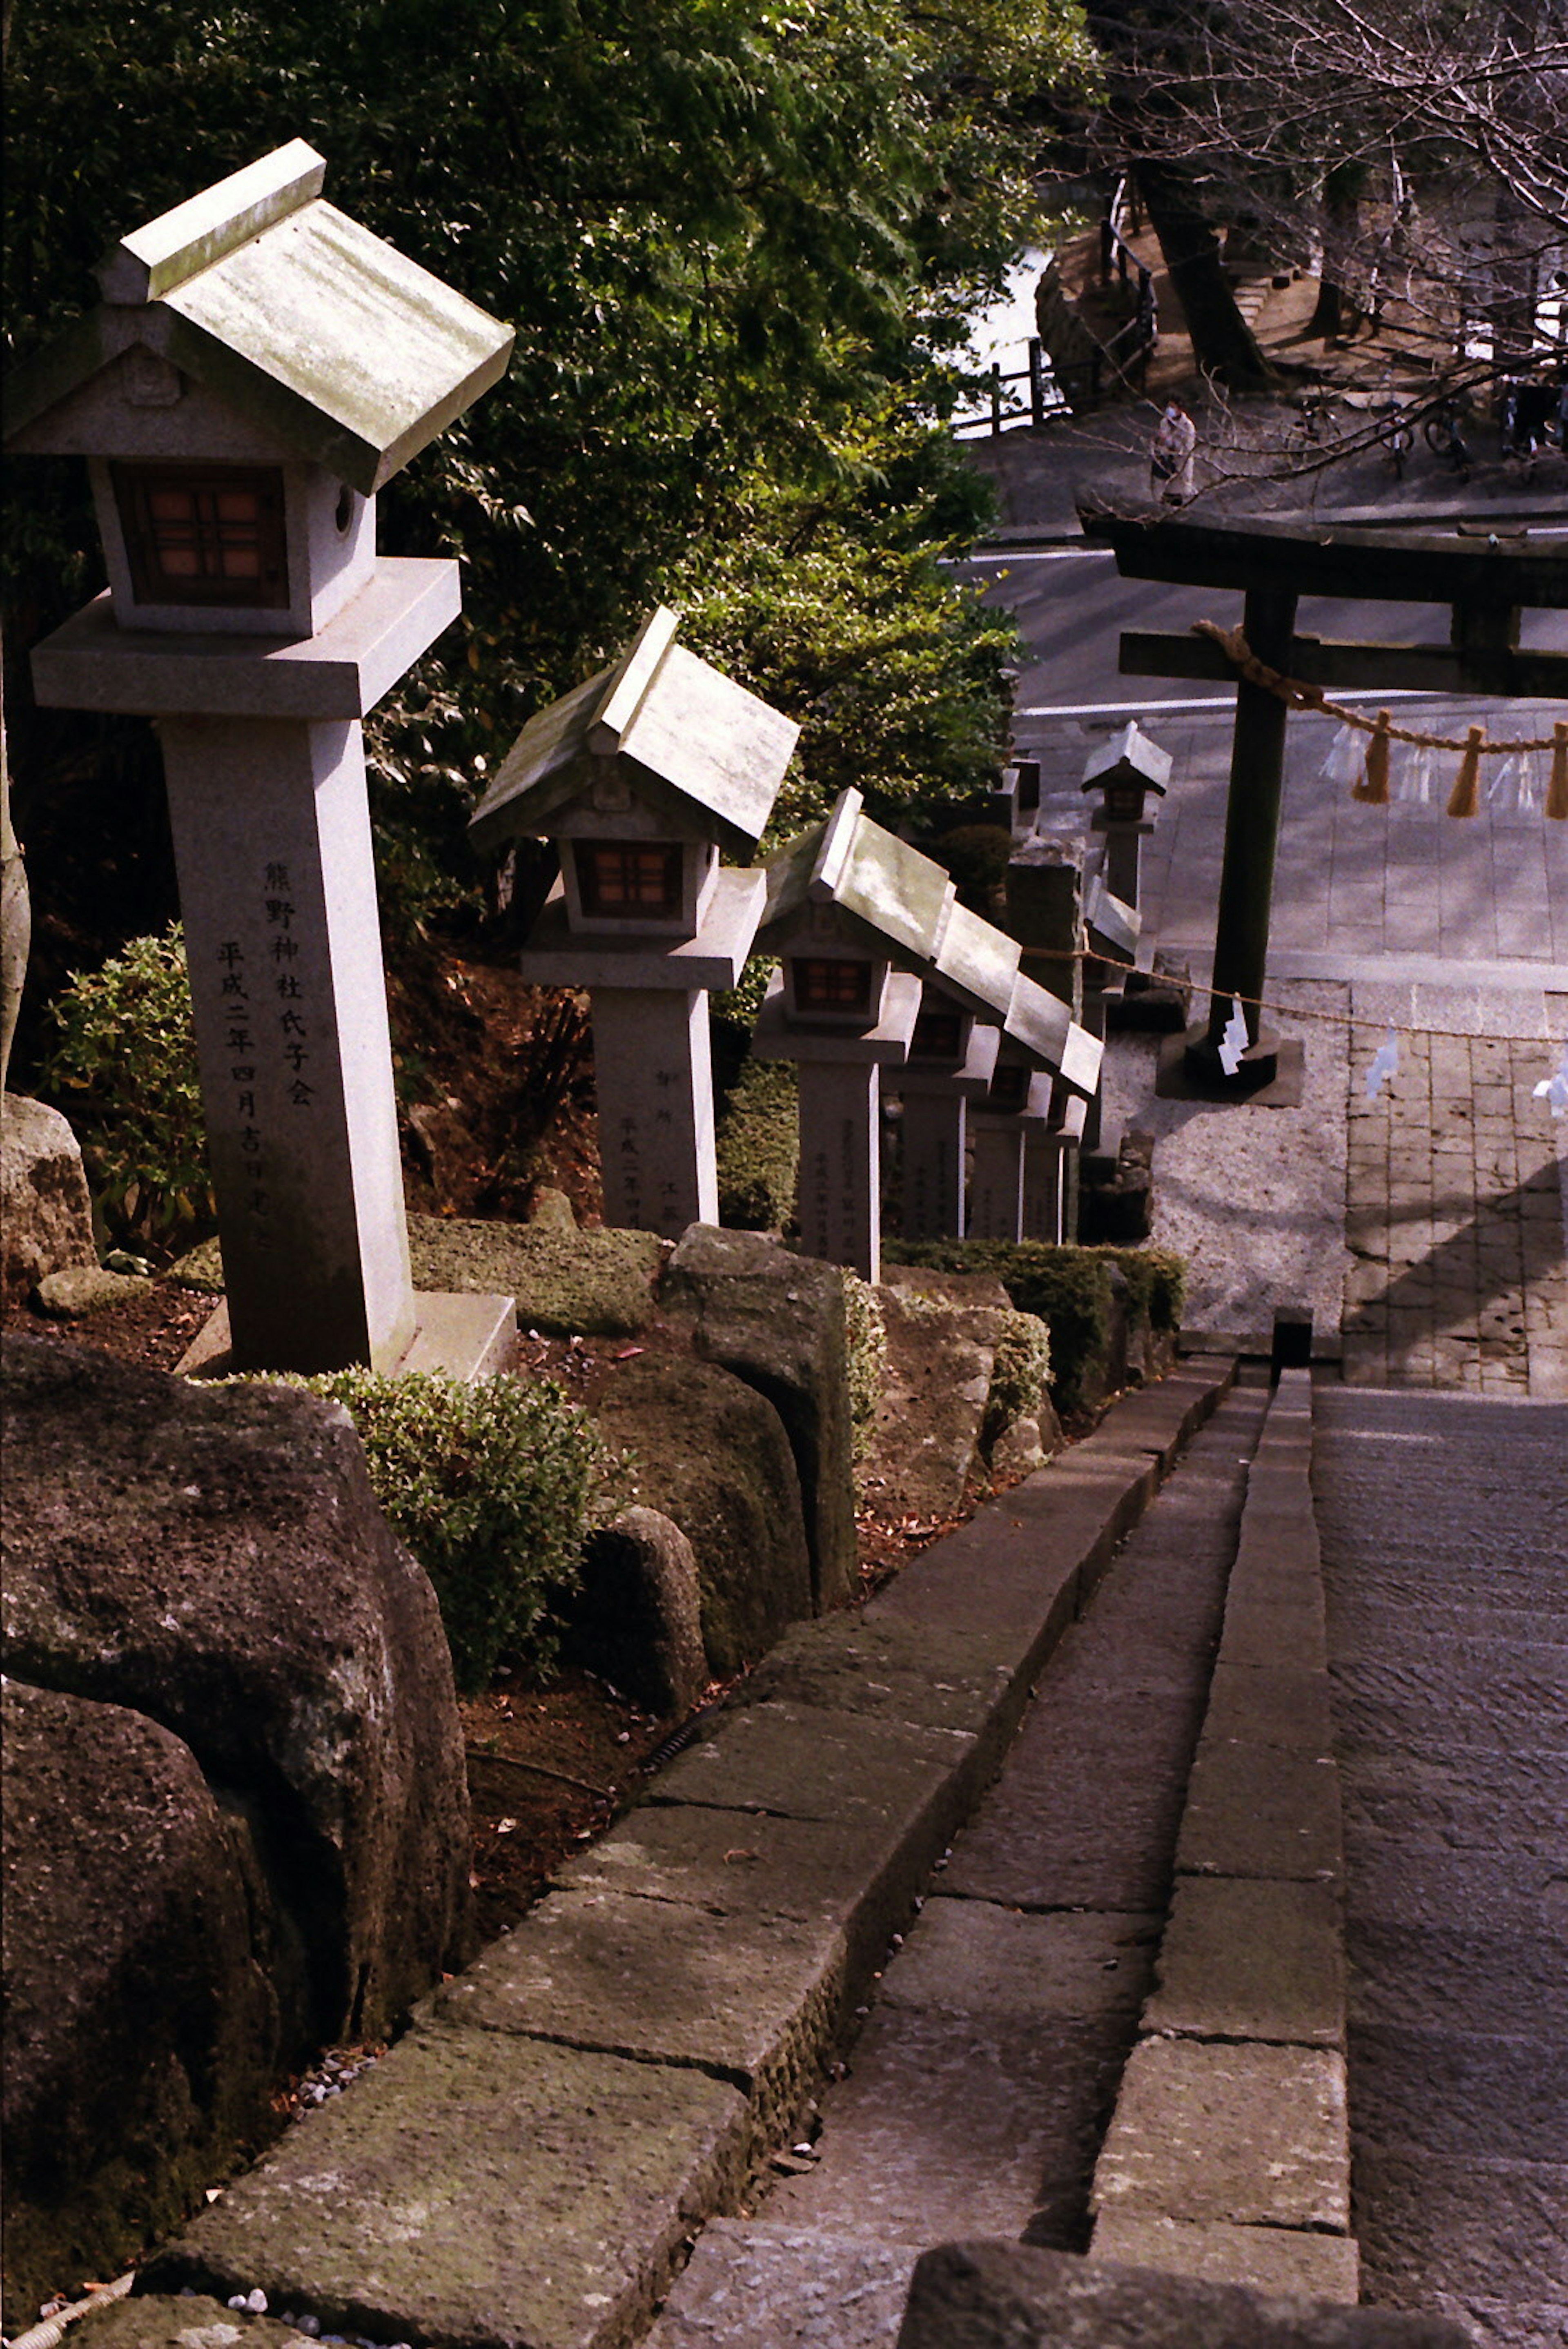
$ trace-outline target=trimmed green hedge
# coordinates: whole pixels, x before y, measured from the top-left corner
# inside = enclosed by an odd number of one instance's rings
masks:
[[[950,1271],[987,1272],[1001,1281],[1018,1311],[1037,1316],[1049,1328],[1051,1347],[1051,1394],[1058,1413],[1068,1417],[1085,1406],[1096,1370],[1104,1367],[1108,1352],[1112,1303],[1111,1265],[1116,1265],[1127,1278],[1129,1318],[1146,1318],[1157,1332],[1179,1328],[1185,1278],[1183,1260],[1165,1251],[1130,1247],[1058,1247],[1037,1241],[1012,1242],[975,1240],[916,1243],[884,1242],[887,1259]]]
[[[607,1457],[589,1419],[556,1381],[493,1377],[472,1384],[428,1372],[390,1377],[354,1369],[284,1381],[339,1402],[349,1413],[363,1446],[372,1488],[388,1520],[429,1575],[440,1605],[460,1694],[475,1694],[489,1685],[500,1660],[508,1656],[543,1677],[553,1668],[563,1628],[563,1607],[580,1584],[582,1545]]]
[[[716,1147],[721,1223],[732,1228],[785,1231],[794,1219],[798,1159],[798,1092],[794,1063],[745,1061],[717,1123]]]

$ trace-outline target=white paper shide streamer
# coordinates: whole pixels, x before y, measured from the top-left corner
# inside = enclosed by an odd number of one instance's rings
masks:
[[[1232,997],[1231,1016],[1217,1048],[1220,1067],[1227,1077],[1235,1076],[1250,1041],[1245,1018],[1236,999]]]
[[[1532,1089],[1532,1098],[1548,1102],[1553,1119],[1561,1119],[1568,1114],[1568,1041],[1564,1042],[1563,1061],[1553,1075],[1538,1082]]]
[[[1378,1048],[1368,1069],[1366,1081],[1366,1095],[1369,1101],[1376,1098],[1385,1081],[1397,1074],[1398,1067],[1397,1036],[1394,1028],[1390,1025],[1382,1044]]]

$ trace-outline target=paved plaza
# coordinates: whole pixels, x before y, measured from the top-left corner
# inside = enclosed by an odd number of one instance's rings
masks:
[[[1282,1034],[1303,1038],[1306,1069],[1300,1108],[1172,1102],[1155,1096],[1156,1040],[1113,1036],[1106,1079],[1109,1122],[1156,1134],[1157,1239],[1182,1249],[1193,1265],[1189,1324],[1214,1339],[1265,1343],[1280,1307],[1311,1305],[1321,1351],[1341,1339],[1347,1381],[1461,1387],[1479,1393],[1568,1394],[1568,1299],[1562,1163],[1568,1128],[1533,1092],[1559,1066],[1568,1031],[1568,825],[1497,801],[1469,821],[1444,813],[1455,758],[1437,753],[1428,802],[1366,806],[1323,772],[1335,721],[1300,714],[1291,721],[1268,978],[1269,1018]],[[1206,978],[1212,951],[1231,750],[1230,710],[1176,707],[1139,720],[1173,758],[1171,786],[1145,848],[1142,961],[1158,950]],[[1083,761],[1125,716],[1052,718],[1037,712],[1020,730],[1043,761],[1044,823],[1080,819]],[[1476,722],[1499,738],[1545,734],[1558,711],[1540,704],[1396,702],[1398,722],[1456,738]],[[1392,1027],[1398,1066],[1372,1100],[1366,1072]]]

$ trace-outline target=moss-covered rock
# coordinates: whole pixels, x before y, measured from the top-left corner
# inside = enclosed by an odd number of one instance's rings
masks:
[[[702,1638],[710,1667],[716,1676],[728,1678],[762,1656],[787,1625],[813,1612],[812,1580],[798,1475],[779,1413],[753,1388],[713,1362],[648,1354],[618,1367],[593,1410],[602,1435],[628,1454],[638,1501],[672,1519],[691,1542],[701,1582]]]
[[[949,1271],[986,1272],[1001,1281],[1014,1307],[1044,1321],[1050,1330],[1052,1400],[1064,1417],[1092,1410],[1116,1387],[1158,1365],[1179,1324],[1185,1274],[1183,1260],[1165,1251],[1146,1248],[1058,1247],[1033,1241],[1012,1242],[977,1240],[918,1243],[885,1242],[888,1260]]]
[[[554,1212],[528,1224],[412,1215],[408,1220],[413,1284],[421,1291],[511,1295],[516,1298],[519,1327],[550,1335],[618,1336],[634,1334],[652,1317],[652,1286],[669,1246],[654,1233],[615,1229],[580,1230],[570,1220]],[[221,1294],[224,1284],[220,1242],[213,1237],[176,1259],[163,1277],[188,1288]]]
[[[691,1318],[693,1350],[753,1386],[776,1409],[791,1444],[801,1485],[815,1602],[820,1609],[843,1603],[857,1588],[857,1560],[853,1477],[854,1439],[848,1379],[846,1283],[840,1268],[792,1252],[764,1236],[695,1225],[683,1235],[660,1283],[659,1301],[674,1316]]]
[[[669,1247],[656,1234],[623,1229],[572,1230],[547,1224],[518,1225],[481,1220],[410,1216],[409,1228],[414,1286],[422,1290],[510,1294],[516,1298],[519,1328],[553,1335],[615,1336],[634,1334],[652,1317],[652,1284]]]

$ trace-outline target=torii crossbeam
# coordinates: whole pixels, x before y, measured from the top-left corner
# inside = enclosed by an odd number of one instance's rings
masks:
[[[1568,653],[1520,648],[1521,617],[1524,608],[1568,608],[1568,549],[1496,531],[1388,532],[1085,512],[1085,537],[1112,547],[1124,577],[1243,591],[1246,643],[1261,663],[1308,686],[1568,700]],[[1120,638],[1123,675],[1236,682],[1237,698],[1209,1019],[1188,1038],[1186,1066],[1204,1088],[1247,1096],[1277,1074],[1278,1048],[1261,1025],[1282,781],[1287,705],[1275,693],[1238,675],[1220,645],[1201,636],[1127,632]],[[1448,604],[1451,612],[1449,643],[1404,645],[1324,641],[1295,633],[1297,602],[1303,594],[1377,602]],[[1218,1050],[1235,1000],[1242,1005],[1251,1044],[1233,1077],[1222,1071]]]

